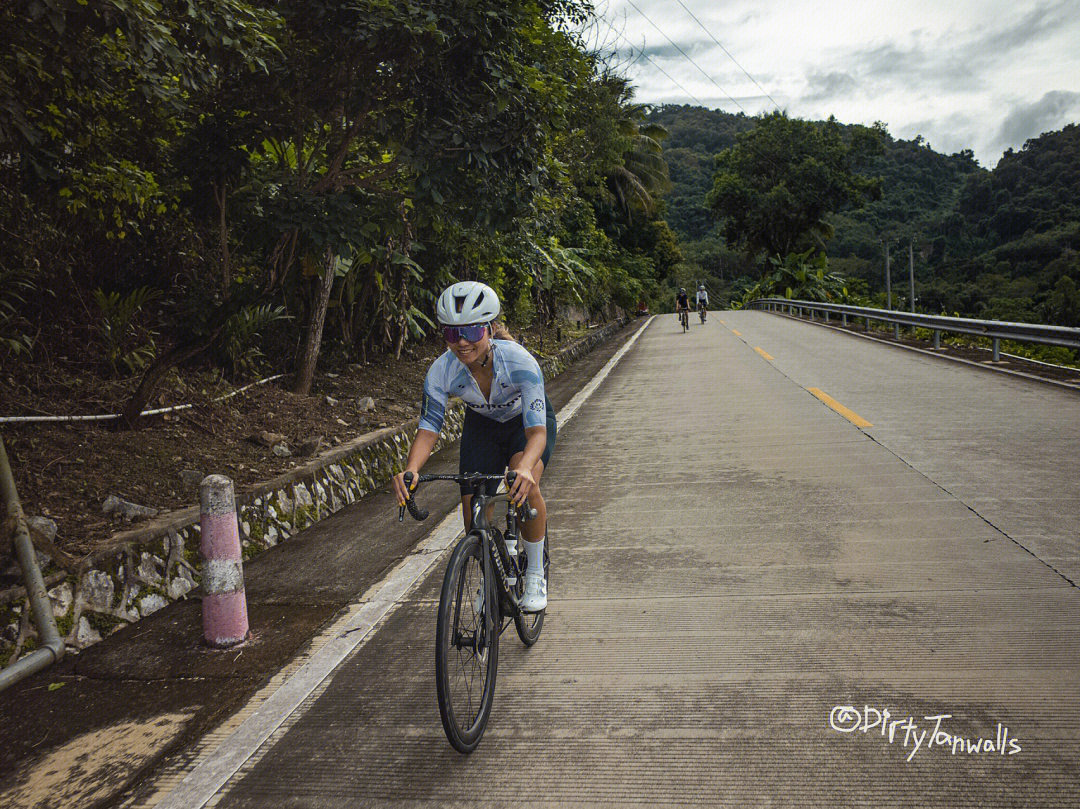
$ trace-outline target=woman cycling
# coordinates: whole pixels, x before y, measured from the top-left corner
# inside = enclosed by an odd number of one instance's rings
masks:
[[[519,505],[527,501],[539,514],[521,527],[528,561],[520,609],[532,613],[547,608],[547,589],[542,569],[547,509],[538,484],[555,444],[557,428],[553,409],[545,394],[542,372],[534,356],[513,340],[502,325],[495,322],[501,307],[495,291],[481,282],[466,281],[453,284],[441,293],[435,310],[449,348],[430,367],[425,380],[419,426],[402,473],[394,477],[393,484],[400,506],[408,496],[403,475],[411,471],[416,479],[438,440],[449,395],[458,396],[467,407],[460,445],[459,473],[501,475],[508,467],[517,473],[509,498]],[[471,528],[471,495],[466,485],[461,486],[465,530]],[[498,484],[490,483],[489,494],[494,494]]]

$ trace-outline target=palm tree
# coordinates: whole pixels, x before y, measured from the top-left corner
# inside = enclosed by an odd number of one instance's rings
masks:
[[[632,103],[633,89],[623,77],[609,77],[608,82],[614,92],[618,111],[616,125],[619,136],[625,143],[621,163],[609,168],[606,179],[607,187],[614,197],[617,208],[630,224],[638,212],[648,218],[655,210],[655,198],[671,190],[673,186],[668,174],[668,167],[663,157],[661,143],[668,135],[667,130],[658,124],[643,123],[647,109],[646,105]]]

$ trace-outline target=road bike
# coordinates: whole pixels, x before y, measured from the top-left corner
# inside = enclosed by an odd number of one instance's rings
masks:
[[[471,753],[480,742],[491,711],[495,687],[500,634],[513,622],[520,640],[527,648],[537,642],[542,629],[545,611],[526,613],[519,610],[527,564],[520,528],[525,521],[537,517],[535,508],[514,506],[505,492],[490,496],[486,494],[486,483],[504,480],[502,475],[444,475],[420,475],[417,484],[437,480],[461,482],[472,489],[471,529],[455,546],[448,561],[441,591],[436,624],[436,679],[439,709],[444,730],[451,745],[461,753]],[[500,501],[507,504],[505,532],[488,522],[488,509]],[[420,508],[412,494],[398,513],[401,521],[406,510],[417,520],[427,519],[428,511]],[[550,566],[546,536],[543,560],[545,580]],[[405,473],[406,490],[412,492],[412,473]],[[505,478],[511,487],[516,476],[512,471]]]
[[[703,301],[698,307],[698,311],[701,323],[704,324],[706,321],[706,307]]]
[[[688,309],[679,309],[679,319],[683,329],[684,334],[689,328]]]

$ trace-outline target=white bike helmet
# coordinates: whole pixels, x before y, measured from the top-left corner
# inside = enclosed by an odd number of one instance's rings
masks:
[[[498,297],[493,289],[485,284],[475,281],[462,281],[454,284],[444,290],[439,296],[436,308],[437,318],[440,323],[446,325],[466,325],[491,322],[500,314],[500,305]]]

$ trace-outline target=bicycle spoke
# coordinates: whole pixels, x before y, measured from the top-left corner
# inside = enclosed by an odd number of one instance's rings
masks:
[[[481,594],[486,592],[483,577],[478,560],[471,558],[466,561],[457,585],[455,603],[455,621],[449,645],[454,651],[456,662],[454,679],[461,686],[451,690],[457,694],[456,707],[451,705],[453,712],[467,728],[471,728],[478,718],[479,706],[483,704],[483,692],[487,667],[490,663],[489,656],[489,639],[485,637],[484,616],[487,604],[477,614],[475,599],[485,598]],[[481,692],[473,694],[478,687]]]

